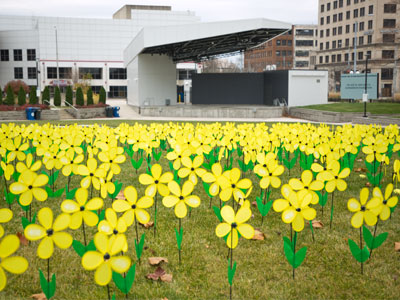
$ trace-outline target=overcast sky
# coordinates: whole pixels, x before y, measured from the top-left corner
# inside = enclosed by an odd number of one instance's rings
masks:
[[[294,24],[316,24],[318,11],[317,13],[318,0],[160,0],[156,1],[152,0],[0,0],[0,15],[14,15],[76,17],[111,18],[113,13],[126,4],[165,5],[172,6],[172,10],[188,10],[193,11],[200,17],[202,21],[214,21],[240,19],[255,18],[265,18],[288,22]]]

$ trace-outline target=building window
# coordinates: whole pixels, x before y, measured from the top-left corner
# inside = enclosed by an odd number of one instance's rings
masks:
[[[324,5],[322,3],[320,11],[322,14],[324,11]]]
[[[351,17],[351,13],[352,12],[348,11],[346,13],[346,18],[348,21]]]
[[[349,55],[350,54],[346,53],[344,58],[345,62],[348,62],[349,60]]]
[[[349,40],[348,37],[345,41],[345,45],[347,48],[350,44],[349,45]]]
[[[324,25],[324,17],[321,17],[320,20],[320,25]]]
[[[339,13],[338,16],[338,20],[341,21],[343,20],[343,13]]]
[[[373,5],[370,5],[368,9],[368,13],[369,15],[373,15]]]
[[[347,6],[351,5],[351,0],[347,0]]]
[[[57,79],[57,68],[55,67],[47,67],[47,79]]]
[[[364,43],[364,37],[362,36],[360,37],[359,38],[359,45],[363,45]]]
[[[90,74],[92,79],[96,79],[97,80],[102,79],[102,72],[103,72],[102,68],[79,68],[79,77],[81,80],[84,76],[85,75]]]
[[[394,57],[394,50],[382,50],[382,58],[385,59],[393,59]]]
[[[110,99],[111,98],[126,98],[127,96],[127,87],[125,86],[110,86],[110,90],[108,95]]]
[[[396,19],[384,19],[383,22],[383,27],[386,28],[395,28],[396,26]]]
[[[352,52],[351,55],[351,60],[354,61],[354,52]]]
[[[372,51],[367,51],[367,55],[366,53],[368,59],[371,59],[372,57]]]
[[[276,46],[280,46],[281,44],[281,40],[276,40]]]
[[[331,56],[331,62],[334,63],[336,62],[336,55],[334,54],[332,55]]]
[[[384,68],[382,69],[381,70],[381,79],[384,80],[393,80],[393,69],[388,68]]]
[[[323,56],[320,56],[319,59],[319,63],[322,64],[323,62]]]
[[[311,29],[297,29],[296,32],[296,36],[313,36],[314,34],[313,30]]]
[[[332,49],[336,49],[336,41],[332,41]]]
[[[308,57],[309,55],[309,51],[296,51],[295,54],[296,57]]]
[[[358,60],[363,60],[363,52],[358,52]]]
[[[337,22],[337,14],[334,14],[333,17],[333,21],[334,23]]]
[[[94,93],[95,94],[99,94],[102,86],[91,86],[93,94]]]
[[[281,51],[277,50],[279,51],[276,51],[276,56],[281,56]]]
[[[312,47],[314,45],[313,40],[296,40],[296,46],[308,46]]]
[[[320,43],[320,50],[323,50],[323,43]]]
[[[339,26],[338,29],[338,35],[341,35],[342,33],[342,26]]]
[[[338,44],[338,48],[342,48],[342,40],[338,40],[337,42]]]
[[[367,43],[370,44],[372,44],[372,35],[368,35],[368,39]]]
[[[329,50],[329,42],[326,42],[326,48],[325,46],[326,50]]]
[[[356,32],[357,28],[357,23],[354,23],[353,26],[353,32]]]
[[[1,61],[9,61],[9,50],[0,50],[0,57]]]
[[[329,37],[330,33],[330,29],[326,29],[326,37]]]
[[[286,46],[287,42],[287,40],[282,40],[282,46]]]
[[[339,8],[343,7],[343,0],[339,0]]]
[[[346,25],[346,33],[350,33],[350,25],[348,25],[350,24]]]
[[[342,58],[341,54],[337,54],[337,62],[341,62]]]
[[[358,0],[354,0],[354,4],[358,4],[360,2]]]
[[[395,34],[383,34],[383,42],[386,43],[394,43],[395,39]]]
[[[325,63],[329,63],[329,57],[327,54],[325,57]]]
[[[292,51],[290,49],[287,53],[287,56],[291,57],[292,55]]]
[[[37,77],[37,72],[36,67],[28,67],[28,79],[36,79]]]
[[[324,36],[324,31],[322,30],[320,30],[320,38],[323,38]]]
[[[333,29],[332,35],[333,33],[333,36],[336,36],[337,32],[337,28],[335,26]]]
[[[326,19],[326,24],[330,24],[330,16],[327,16]]]
[[[21,67],[17,67],[15,68],[14,69],[14,78],[17,79],[23,79],[23,68]]]
[[[36,59],[36,49],[27,49],[27,60],[30,61],[35,61]]]
[[[288,46],[292,46],[292,40],[288,40],[287,43]]]
[[[282,56],[284,56],[285,58],[286,54],[286,50],[283,50],[282,52]]]
[[[327,3],[327,11],[330,11],[331,7],[331,3]]]
[[[295,67],[299,67],[299,68],[303,67],[307,67],[309,66],[309,62],[307,61],[296,61]]]
[[[14,49],[13,51],[14,61],[22,61],[22,49]]]
[[[62,79],[72,79],[72,69],[70,66],[69,68],[65,67],[60,67],[59,70],[59,78]]]
[[[360,17],[366,16],[365,15],[365,8],[363,7],[361,8],[360,9]]]
[[[364,31],[364,22],[360,22],[359,25],[359,31]]]
[[[357,18],[358,16],[358,9],[354,9],[353,12],[353,18]]]
[[[368,23],[368,29],[372,29],[373,27],[373,20],[369,20]]]
[[[338,8],[338,1],[334,1],[333,4],[333,8],[336,9]]]
[[[280,67],[281,65],[281,61],[277,61],[276,64],[277,67]]]
[[[124,68],[110,68],[109,71],[109,79],[122,80],[126,80],[127,78],[126,69]]]
[[[384,4],[384,13],[396,13],[396,4]]]

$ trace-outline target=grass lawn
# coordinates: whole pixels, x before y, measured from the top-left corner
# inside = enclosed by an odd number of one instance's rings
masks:
[[[394,251],[394,242],[400,242],[400,227],[399,208],[389,220],[379,223],[378,233],[388,232],[389,236],[383,245],[374,251],[372,257],[364,265],[364,275],[360,275],[360,265],[351,255],[347,241],[349,237],[359,244],[359,231],[350,225],[352,214],[347,209],[348,198],[359,198],[360,189],[366,185],[367,179],[358,176],[365,173],[352,172],[347,179],[348,189],[344,192],[335,192],[333,228],[329,230],[331,195],[323,213],[319,205],[314,206],[317,211],[317,220],[321,220],[325,225],[322,229],[315,229],[315,242],[308,225],[298,236],[298,248],[307,247],[307,255],[303,263],[296,271],[296,279],[292,280],[292,268],[285,259],[282,236],[290,236],[290,227],[282,222],[281,213],[270,211],[261,226],[261,217],[256,207],[251,205],[253,216],[248,223],[265,234],[265,241],[240,239],[238,247],[234,249],[233,256],[237,266],[233,289],[233,299],[398,299],[400,294],[400,253]],[[174,228],[178,228],[178,220],[175,216],[173,209],[164,207],[158,196],[157,235],[153,237],[153,228],[147,229],[139,225],[139,235],[145,232],[146,238],[141,263],[136,265],[136,277],[128,299],[229,299],[229,289],[227,274],[227,259],[228,249],[223,239],[216,236],[215,229],[219,222],[209,205],[210,201],[200,180],[193,193],[201,198],[201,206],[192,210],[191,215],[183,219],[182,265],[178,265],[178,254]],[[56,249],[50,261],[51,273],[56,273],[57,287],[54,299],[107,299],[107,288],[95,285],[94,272],[83,270],[80,258],[72,248],[65,250]],[[36,252],[39,242],[32,242],[28,245],[20,247],[16,254],[27,258],[30,268],[19,276],[7,272],[7,285],[0,295],[5,299],[28,299],[31,295],[41,293],[38,268],[46,274],[47,262],[38,258]],[[126,186],[132,185],[137,188],[139,197],[143,196],[145,187],[139,184],[138,176],[146,171],[145,161],[137,173],[128,159],[121,167],[122,172],[114,178]],[[173,283],[157,282],[146,279],[146,275],[155,271],[146,261],[153,256],[167,257],[169,263],[161,266],[173,276]],[[11,222],[3,225],[6,235],[22,232],[21,217],[26,215],[15,202],[12,206],[14,216]],[[55,216],[61,212],[60,205],[66,194],[59,198],[51,198],[43,203],[33,200],[33,213],[46,206],[52,208]],[[134,242],[136,229],[132,226],[127,231],[129,249],[127,255],[136,263]],[[252,203],[260,193],[259,180],[252,171],[242,175],[252,180],[254,187],[249,199]],[[283,185],[291,178],[300,178],[301,171],[298,162],[290,174],[286,169],[281,178]],[[389,166],[384,167],[383,187],[390,182],[394,160],[399,157],[394,153]],[[111,281],[110,288],[118,300],[126,298]],[[83,242],[82,230],[68,230],[76,240]],[[355,162],[354,169],[365,168],[362,152]],[[159,162],[165,171],[169,171],[165,150]],[[269,200],[282,198],[280,189],[273,189]],[[61,172],[55,188],[65,187],[66,181]],[[78,187],[82,176],[72,176],[71,187]],[[86,227],[87,236],[90,241],[98,229]],[[98,124],[118,125],[117,121],[105,121]],[[219,207],[219,198],[214,198],[211,203]],[[104,201],[106,207],[111,207],[111,198]],[[0,190],[4,191],[4,181],[0,180]],[[153,222],[154,210],[153,206],[149,211]],[[235,156],[233,167],[239,167]],[[95,122],[87,121],[75,123],[90,124]],[[1,207],[7,207],[3,200]],[[224,158],[220,164],[225,164]]]
[[[313,105],[301,107],[304,108],[327,111],[338,112],[364,112],[364,103],[330,103],[332,104]],[[378,103],[367,103],[367,112],[373,114],[379,115],[388,114],[400,114],[400,103]]]

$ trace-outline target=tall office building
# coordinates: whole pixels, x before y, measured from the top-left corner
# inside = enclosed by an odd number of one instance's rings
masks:
[[[366,60],[368,55],[368,72],[379,73],[379,97],[392,97],[394,93],[400,93],[400,73],[399,69],[400,63],[399,59],[400,55],[400,0],[319,0],[318,14],[319,18],[318,32],[318,46],[317,69],[329,69],[329,91],[340,91],[340,78],[341,74],[355,71],[361,73],[365,71]]]

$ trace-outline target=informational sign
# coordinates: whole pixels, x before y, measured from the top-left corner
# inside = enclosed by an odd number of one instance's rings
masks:
[[[341,99],[363,99],[363,95],[365,92],[365,74],[341,74]],[[367,89],[368,99],[378,99],[378,73],[368,73],[367,76]]]
[[[59,80],[54,80],[50,81],[50,85],[55,86],[67,86],[72,84],[73,83],[68,80],[61,79]]]

